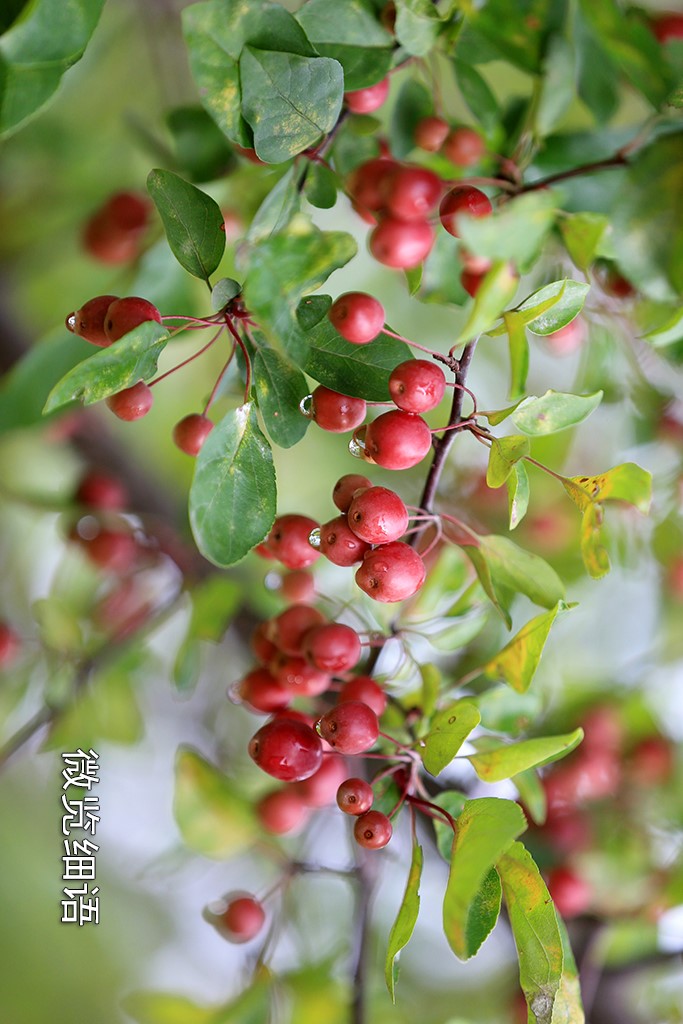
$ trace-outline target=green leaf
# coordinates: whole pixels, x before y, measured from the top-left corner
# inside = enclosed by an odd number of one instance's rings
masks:
[[[491,680],[502,679],[516,691],[522,693],[527,690],[539,664],[543,649],[553,623],[558,613],[569,608],[564,602],[558,602],[556,607],[531,619],[506,645],[503,649],[483,666],[482,672]]]
[[[531,396],[519,405],[512,418],[517,427],[525,433],[532,436],[543,436],[564,430],[583,422],[599,405],[604,394],[601,390],[591,395],[581,396],[549,390],[539,398]]]
[[[553,1007],[552,1024],[585,1024],[585,1018],[582,1004],[580,982],[578,972],[566,927],[562,919],[556,914],[562,945],[563,963],[562,976],[559,989]],[[655,932],[657,927],[652,927]]]
[[[435,709],[441,687],[442,678],[441,673],[438,667],[432,663],[420,664],[419,669],[422,680],[422,688],[420,705],[425,717],[431,716]]]
[[[217,312],[225,308],[225,306],[241,293],[242,287],[239,282],[232,278],[226,277],[221,279],[213,286],[211,294],[211,301],[212,309]]]
[[[493,866],[517,836],[526,831],[526,820],[520,807],[512,801],[495,798],[483,798],[467,801],[462,812],[457,819],[457,830],[453,839],[449,874],[443,906],[443,924],[445,936],[453,952],[461,959],[466,960],[475,954],[495,924],[500,906],[500,891],[489,877]]]
[[[434,4],[429,0],[396,0],[396,16],[395,29],[396,37],[405,51],[413,56],[422,57],[426,56],[432,48],[439,33],[441,21],[439,13]]]
[[[519,399],[512,405],[499,410],[487,411],[479,410],[478,415],[486,418],[491,426],[498,425],[510,416],[518,407],[521,403],[522,399]]]
[[[144,991],[136,991],[125,996],[123,1000],[123,1009],[139,1024],[213,1024],[215,1017],[215,1008],[200,1007],[184,996],[164,992]]]
[[[504,312],[503,317],[504,325],[508,335],[508,342],[510,365],[510,379],[509,398],[514,401],[525,393],[526,384],[529,367],[529,348],[523,316],[515,312]],[[513,407],[516,408],[519,402]]]
[[[478,705],[481,716],[481,723],[484,729],[499,732],[504,732],[514,736],[527,732],[542,713],[542,699],[536,691],[528,691],[521,695],[503,684],[489,689],[475,697],[470,698]]]
[[[37,113],[52,97],[57,90],[65,72],[81,58],[96,27],[104,4],[103,0],[35,0],[25,6],[21,16],[5,25],[6,29],[0,38],[0,136],[6,136],[17,130],[23,122]],[[17,13],[15,3],[11,13]]]
[[[391,35],[381,26],[371,5],[363,0],[310,0],[297,12],[296,17],[320,55],[337,60],[342,66],[344,73],[344,91],[352,91],[362,89],[375,84],[386,76],[391,64],[394,41]]]
[[[414,79],[410,79],[403,83],[396,99],[392,112],[390,127],[390,137],[391,151],[397,159],[404,159],[415,147],[415,130],[420,121],[433,113],[434,105],[432,93],[423,83]],[[420,268],[412,268],[417,272]]]
[[[491,534],[480,539],[480,550],[487,563],[494,585],[499,585],[514,592],[521,592],[538,605],[551,609],[565,596],[564,585],[554,569],[540,557],[520,547],[506,537]]]
[[[439,815],[434,817],[432,821],[436,837],[438,851],[446,863],[450,864],[454,837],[454,831],[449,821]],[[447,790],[439,792],[435,803],[449,813],[452,818],[457,819],[462,812],[468,800],[466,795],[458,791]]]
[[[137,702],[134,687],[139,666],[136,654],[129,654],[97,672],[90,681],[87,689],[79,691],[73,702],[67,705],[54,719],[42,748],[46,750],[71,750],[82,744],[88,744],[85,748],[98,746],[102,740],[125,745],[138,743],[144,734],[144,721]]]
[[[233,150],[213,119],[202,106],[184,106],[175,108],[168,113],[166,122],[173,139],[177,163],[180,169],[194,182],[211,181],[228,173],[234,168],[236,161]]]
[[[245,46],[239,61],[243,116],[252,128],[256,153],[264,162],[277,163],[285,161],[317,142],[334,127],[341,109],[344,86],[343,70],[338,61],[324,57],[314,58]]]
[[[584,272],[588,270],[593,263],[598,252],[600,243],[609,225],[609,219],[602,214],[587,212],[564,215],[559,222],[559,228],[566,248],[569,255],[576,267]]]
[[[649,512],[652,496],[652,477],[650,473],[634,463],[627,463],[616,466],[600,475],[562,478],[563,486],[576,505],[583,510],[591,503],[612,500],[623,501],[632,505],[645,515]]]
[[[310,347],[308,355],[303,367],[306,373],[327,387],[344,394],[372,401],[385,401],[389,399],[388,380],[391,370],[399,363],[411,358],[410,350],[404,343],[383,334],[369,344],[361,346],[350,344],[338,334],[325,315],[306,335]]]
[[[609,122],[618,109],[620,100],[618,70],[582,14],[580,8],[576,4],[573,18],[577,65],[577,85],[578,95],[594,116],[599,125],[604,125]]]
[[[531,769],[512,777],[513,782],[517,788],[521,802],[535,824],[541,825],[545,823],[547,815],[547,800],[545,790],[535,770]]]
[[[527,437],[520,435],[511,435],[499,439],[493,438],[489,456],[486,478],[486,482],[489,487],[494,489],[503,485],[511,474],[516,464],[530,452],[530,443]]]
[[[147,177],[147,188],[161,216],[170,247],[179,263],[192,275],[207,282],[220,263],[225,247],[224,217],[218,205],[211,197],[177,175],[167,170],[155,169]]]
[[[194,538],[201,553],[213,563],[222,567],[234,564],[265,538],[274,521],[276,510],[276,482],[270,446],[259,428],[253,404],[248,403],[231,411],[214,427],[197,457],[189,498],[189,515]]]
[[[510,200],[501,211],[484,218],[474,218],[464,214],[458,216],[457,223],[462,243],[475,254],[499,261],[513,261],[523,273],[529,270],[539,256],[544,242],[554,223],[558,199],[552,193],[537,191]]]
[[[284,356],[273,349],[261,346],[256,352],[252,367],[254,384],[259,408],[266,428],[272,440],[281,447],[288,448],[297,443],[305,434],[310,422],[301,412],[299,406],[301,401],[310,392],[304,373]]]
[[[468,24],[485,38],[507,61],[527,72],[534,73],[540,71],[540,59],[551,7],[552,0],[518,0],[513,5],[507,0],[489,0],[484,6],[468,9]]]
[[[639,289],[656,301],[675,301],[683,292],[683,150],[683,134],[677,133],[662,137],[635,155],[630,161],[623,185],[614,198],[612,228],[614,245],[620,268]]]
[[[315,51],[295,18],[279,4],[263,1],[257,4],[244,3],[239,0],[208,0],[188,6],[182,13],[183,28],[192,72],[203,104],[228,138],[241,146],[252,147],[252,131],[242,116],[240,80],[238,62],[244,46],[248,44],[261,49],[314,57]]]
[[[535,292],[516,308],[516,312],[523,315],[524,323],[532,333],[543,336],[551,334],[570,323],[581,312],[590,286],[570,279],[564,279],[548,285]]]
[[[562,120],[575,98],[575,62],[572,48],[566,40],[557,34],[551,38],[543,62],[543,73],[539,95],[535,110],[534,124],[537,134],[542,138],[550,134]]]
[[[199,753],[187,747],[180,747],[176,757],[173,813],[185,843],[192,849],[207,857],[221,859],[233,856],[247,848],[258,836],[258,825],[251,802],[242,795],[239,787]]]
[[[252,245],[280,232],[284,232],[295,214],[299,212],[301,204],[301,193],[299,189],[300,175],[296,166],[292,165],[279,180],[263,200],[249,226],[246,236],[247,241]]]
[[[100,350],[70,370],[53,388],[49,394],[43,412],[47,413],[74,401],[79,401],[86,405],[90,405],[131,386],[141,380],[149,380],[156,372],[158,359],[169,338],[169,331],[156,321],[149,321],[142,324],[110,346]]]
[[[57,597],[52,597],[35,600],[32,605],[32,612],[39,630],[41,642],[50,650],[66,653],[77,654],[83,651],[83,635],[77,612],[65,602]]]
[[[509,529],[513,530],[517,527],[526,514],[530,496],[529,478],[524,464],[520,462],[514,466],[511,474],[507,480],[509,523]]]
[[[441,711],[437,712],[431,720],[429,732],[420,741],[420,751],[425,769],[433,776],[437,776],[454,758],[465,740],[480,721],[480,714],[475,705],[467,700],[460,700]]]
[[[520,982],[530,1010],[529,1021],[535,1024],[552,1024],[554,1007],[562,979],[563,957],[562,942],[555,909],[547,889],[533,860],[521,843],[514,842],[499,860],[497,866],[520,963]]]
[[[312,163],[309,169],[306,178],[304,193],[309,203],[317,208],[328,209],[334,207],[337,199],[337,178],[334,172],[325,164]]]
[[[579,728],[570,733],[547,737],[540,737],[522,741],[514,744],[503,744],[472,755],[468,755],[468,759],[481,779],[486,782],[497,782],[509,778],[529,769],[550,763],[563,757],[577,747],[583,737],[583,730]]]
[[[485,275],[476,293],[470,313],[454,344],[462,343],[486,331],[500,315],[517,290],[518,278],[506,262],[497,261]]]
[[[417,920],[420,902],[419,889],[423,864],[423,852],[421,847],[415,840],[413,847],[411,865],[403,899],[389,936],[388,946],[385,963],[385,981],[393,1002],[395,1002],[395,986],[398,979],[399,968],[397,958],[401,950],[406,946],[412,935]]]
[[[453,64],[458,87],[466,104],[475,118],[487,133],[493,132],[498,126],[500,122],[500,110],[496,99],[488,84],[479,71],[472,65],[461,59],[454,59]]]
[[[93,346],[76,336],[61,330],[45,340],[36,344],[5,374],[0,379],[0,433],[16,430],[40,422],[48,395],[56,380],[62,377],[78,363],[92,354]]]

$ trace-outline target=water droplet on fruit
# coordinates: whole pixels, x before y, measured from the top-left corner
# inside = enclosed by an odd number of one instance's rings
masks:
[[[73,312],[65,319],[65,325],[68,330],[73,333],[76,333],[77,320],[75,311]]]
[[[312,419],[313,415],[313,394],[308,394],[299,402],[299,410],[307,419]]]
[[[316,549],[320,549],[321,545],[321,532],[320,528],[316,528],[311,531],[308,539],[309,543],[312,547]]]
[[[367,426],[363,426],[354,432],[348,445],[349,451],[354,457],[362,459],[369,462],[375,462],[366,454],[365,442],[365,438]]]

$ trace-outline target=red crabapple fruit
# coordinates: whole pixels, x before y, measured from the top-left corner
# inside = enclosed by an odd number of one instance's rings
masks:
[[[74,500],[79,504],[94,509],[118,510],[125,507],[128,501],[128,495],[125,487],[119,479],[102,472],[91,470],[82,477],[74,495]]]
[[[417,166],[397,165],[393,172],[384,179],[382,187],[385,199],[385,206],[395,217],[405,221],[423,220],[428,217],[439,201],[443,187],[441,179],[433,172],[425,168]]]
[[[363,114],[367,114],[372,113],[380,107],[386,100],[389,90],[389,79],[386,78],[372,86],[359,90],[348,92],[344,94],[344,99],[350,111],[354,113]]]
[[[486,144],[482,137],[473,129],[465,127],[461,127],[451,131],[443,144],[441,151],[455,166],[470,167],[478,163],[486,151]]]
[[[477,218],[489,216],[493,211],[491,202],[484,192],[472,186],[463,185],[451,189],[445,196],[440,205],[439,214],[442,225],[452,235],[459,237],[456,220],[458,214],[465,214]]]
[[[353,430],[365,420],[367,405],[364,399],[349,397],[320,385],[312,392],[311,401],[310,416],[317,425],[328,432],[339,433]]]
[[[385,320],[385,313],[383,305],[375,298],[368,294],[360,292],[347,292],[337,298],[328,311],[328,317],[335,330],[346,340],[353,344],[363,345],[373,341],[382,330]]]
[[[351,670],[361,658],[361,643],[356,631],[343,623],[332,622],[314,627],[307,632],[303,640],[303,653],[308,660],[319,669],[336,675]]]
[[[393,410],[382,414],[367,426],[364,443],[365,455],[377,464],[387,469],[400,470],[409,468],[419,463],[428,454],[432,447],[432,434],[427,424],[420,416],[400,410]]]
[[[119,298],[114,295],[101,295],[88,300],[81,308],[69,314],[66,319],[65,325],[69,331],[81,337],[85,340],[99,347],[107,347],[112,343],[105,333],[105,318],[110,305]]]
[[[314,562],[319,556],[319,552],[309,544],[310,533],[320,525],[309,517],[297,514],[286,514],[277,518],[265,542],[267,549],[283,564],[290,569],[296,569],[305,568]]]
[[[377,261],[384,265],[399,269],[409,269],[417,266],[427,257],[433,245],[435,236],[432,226],[425,220],[402,220],[392,216],[384,218],[371,233],[369,241],[370,252]]]
[[[354,827],[354,837],[357,843],[366,849],[380,849],[387,845],[392,836],[393,830],[389,818],[381,812],[371,810],[357,818]]]
[[[337,791],[336,800],[339,807],[344,813],[355,816],[363,815],[370,810],[374,797],[373,789],[367,781],[355,777],[351,777],[342,782]]]
[[[320,769],[307,779],[294,784],[294,788],[304,803],[309,807],[323,807],[334,803],[336,794],[348,773],[344,758],[335,754],[324,755]]]
[[[109,343],[113,343],[142,324],[149,321],[161,322],[161,315],[158,309],[146,299],[134,296],[128,296],[114,301],[109,305],[104,322],[104,330]]]
[[[320,530],[320,551],[334,564],[347,567],[361,561],[364,555],[369,550],[370,545],[366,540],[359,537],[349,524],[345,515],[340,515],[322,526]]]
[[[283,788],[266,793],[257,803],[255,808],[256,814],[263,828],[271,834],[281,835],[296,831],[305,823],[309,815],[309,810],[299,794],[292,788]]]
[[[384,204],[383,191],[385,179],[391,174],[397,165],[394,160],[378,157],[365,162],[353,172],[349,180],[349,192],[359,212],[380,210]]]
[[[377,740],[379,733],[379,725],[376,713],[367,705],[359,701],[348,701],[337,705],[324,714],[316,725],[320,734],[332,748],[342,754],[353,755],[369,750]]]
[[[18,634],[6,623],[0,622],[0,671],[8,668],[13,664],[17,657],[21,647],[21,643]]]
[[[360,701],[368,705],[378,717],[384,712],[387,702],[387,694],[371,676],[359,675],[345,683],[338,695],[338,703],[350,701]]]
[[[426,575],[426,570],[422,558],[414,549],[404,542],[396,541],[376,548],[366,554],[362,563],[355,575],[356,582],[361,589],[372,598],[384,603],[398,602],[412,597],[423,585]]]
[[[112,412],[120,419],[127,421],[134,421],[143,417],[150,411],[153,401],[153,394],[149,386],[142,380],[132,386],[114,394],[105,399],[105,403]]]
[[[304,636],[312,627],[324,624],[326,620],[324,615],[317,608],[305,603],[291,605],[273,619],[268,628],[267,635],[280,650],[289,655],[295,656],[301,654]]]
[[[416,126],[414,133],[414,137],[416,145],[427,152],[438,152],[448,136],[450,129],[449,125],[444,119],[434,116],[429,116],[421,119]]]
[[[407,531],[409,517],[407,509],[400,496],[390,489],[379,486],[371,486],[354,497],[347,513],[348,525],[355,535],[369,544],[384,544],[397,540]]]
[[[342,512],[347,512],[355,492],[360,489],[371,486],[371,481],[366,477],[360,474],[346,474],[338,480],[333,489],[332,496],[333,501],[337,508]]]
[[[214,427],[213,422],[204,415],[195,413],[187,416],[176,423],[173,429],[173,440],[177,447],[182,451],[191,456],[196,456],[203,446],[208,436]]]
[[[220,916],[220,930],[229,940],[235,943],[246,943],[256,937],[263,928],[266,917],[262,904],[252,896],[244,895],[225,897],[228,901],[224,911]]]
[[[389,377],[389,391],[394,402],[398,408],[411,413],[423,413],[435,408],[441,401],[445,392],[446,382],[443,370],[433,361],[422,359],[410,359],[396,366]]]
[[[248,752],[256,764],[265,772],[282,781],[292,782],[307,778],[319,769],[322,759],[322,744],[320,738],[311,727],[297,720],[285,717],[272,719],[259,729],[249,741]]]

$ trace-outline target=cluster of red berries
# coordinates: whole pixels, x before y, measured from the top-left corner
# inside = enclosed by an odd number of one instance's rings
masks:
[[[151,205],[147,197],[135,192],[118,192],[108,198],[106,202],[92,214],[86,223],[83,232],[83,245],[88,253],[101,262],[112,265],[129,263],[140,254],[141,246],[149,221]]]
[[[66,317],[65,324],[68,330],[99,347],[108,347],[145,322],[162,322],[162,317],[157,307],[147,300],[136,296],[120,298],[113,295],[101,295],[88,300],[83,306]],[[153,393],[150,386],[142,380],[108,397],[105,402],[109,409],[121,420],[134,421],[143,417],[150,411],[153,401]],[[173,439],[178,448],[190,456],[197,456],[214,425],[206,415],[194,413],[183,418],[174,426]]]

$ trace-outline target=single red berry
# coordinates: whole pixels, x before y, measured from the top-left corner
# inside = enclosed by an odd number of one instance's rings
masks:
[[[615,298],[622,299],[627,299],[635,296],[635,289],[631,282],[626,279],[612,264],[602,261],[595,265],[595,276],[599,285],[605,293]]]
[[[357,664],[361,656],[361,644],[357,632],[346,624],[333,622],[314,627],[307,632],[303,640],[303,654],[313,665],[326,672],[337,675],[350,670]]]
[[[117,478],[95,470],[90,470],[82,477],[74,495],[74,500],[79,504],[94,509],[100,509],[117,510],[125,507],[128,501],[128,495],[124,484]]]
[[[486,194],[479,189],[472,186],[463,185],[453,188],[445,195],[440,205],[439,214],[441,222],[445,229],[455,237],[459,237],[456,221],[458,214],[465,214],[477,218],[485,217],[492,214],[493,208],[490,200]]]
[[[338,703],[350,701],[360,701],[370,707],[378,717],[384,712],[387,702],[387,694],[371,676],[359,675],[345,683],[338,695]]]
[[[269,623],[267,634],[280,650],[289,655],[295,656],[301,653],[303,640],[306,633],[315,626],[324,624],[326,620],[324,615],[317,608],[305,603],[293,605],[283,611]]]
[[[131,192],[121,192],[113,195],[87,220],[83,232],[83,245],[87,252],[96,259],[111,266],[129,262],[139,256],[141,240],[148,223],[151,204],[146,196]]]
[[[618,708],[612,704],[600,704],[591,708],[584,716],[581,723],[584,733],[584,737],[579,753],[584,756],[588,753],[601,755],[605,753],[610,753],[616,755],[620,753],[624,737],[624,728],[621,715]]]
[[[547,884],[552,898],[558,912],[562,917],[573,918],[587,911],[592,901],[592,889],[586,880],[568,867],[561,866],[553,869],[548,873]]]
[[[333,754],[324,756],[320,769],[307,779],[294,784],[294,788],[306,806],[318,808],[334,803],[336,793],[340,785],[346,777],[348,771],[343,757]]]
[[[371,481],[366,477],[360,474],[346,474],[338,480],[333,489],[332,496],[333,502],[340,511],[345,512],[348,510],[355,492],[362,488],[371,486]]]
[[[577,351],[585,343],[587,336],[587,329],[584,319],[577,317],[561,328],[543,337],[544,344],[556,355],[561,356],[569,355]]]
[[[362,163],[351,175],[348,184],[349,192],[362,215],[368,211],[378,211],[384,206],[383,188],[385,179],[392,174],[397,165],[395,160],[379,157]]]
[[[482,275],[492,268],[493,262],[490,258],[474,254],[461,245],[459,249],[459,256],[464,270],[477,274]]]
[[[641,740],[631,753],[629,759],[629,767],[631,776],[636,784],[642,787],[648,787],[665,784],[672,778],[675,766],[675,747],[670,741],[661,736],[652,736]]]
[[[683,14],[672,12],[663,12],[652,17],[650,25],[655,36],[659,42],[663,44],[671,40],[678,40],[683,39]]]
[[[114,573],[122,573],[132,568],[138,559],[140,552],[137,542],[131,534],[111,529],[103,529],[90,539],[81,538],[80,542],[88,557],[92,562],[101,568]]]
[[[417,266],[427,257],[434,243],[434,230],[428,222],[417,220],[407,221],[392,217],[385,217],[371,233],[369,241],[370,252],[378,262],[390,267],[400,269],[409,269]]]
[[[306,603],[312,601],[315,597],[316,593],[315,582],[313,575],[305,570],[293,570],[283,575],[280,585],[280,592],[285,599],[292,602],[301,603]]]
[[[336,801],[339,807],[344,813],[355,816],[363,815],[370,810],[374,797],[373,789],[367,781],[355,777],[351,777],[342,782],[338,789],[336,796]]]
[[[460,167],[470,167],[478,163],[486,152],[486,144],[484,140],[475,130],[465,127],[460,127],[450,132],[442,146],[442,152],[452,163]]]
[[[284,686],[291,698],[303,696],[308,697],[318,696],[328,690],[331,682],[330,674],[312,665],[301,656],[290,656],[280,652],[269,664],[269,668],[280,684]]]
[[[127,421],[134,421],[145,416],[150,411],[153,401],[153,394],[149,386],[144,381],[140,381],[134,385],[108,397],[105,402],[109,409],[120,419]]]
[[[350,528],[345,515],[340,515],[322,526],[320,534],[320,551],[334,564],[347,567],[361,561],[364,555],[369,550],[370,544],[362,539]]]
[[[320,385],[312,393],[311,411],[310,415],[314,422],[323,429],[330,432],[339,433],[351,431],[361,424],[365,420],[367,404],[365,400],[344,395]]]
[[[65,321],[65,325],[69,331],[83,338],[87,341],[99,347],[108,347],[111,343],[105,333],[105,318],[110,305],[119,298],[114,295],[102,295],[90,299],[79,309],[69,314]]]
[[[355,576],[356,583],[364,592],[377,601],[389,603],[405,600],[414,595],[423,585],[426,575],[425,565],[421,557],[414,549],[404,542],[397,541],[379,547],[367,553]]]
[[[226,938],[235,943],[245,943],[256,937],[261,931],[264,925],[266,917],[262,904],[252,896],[244,895],[226,897],[227,904],[219,919],[219,928]]]
[[[266,546],[277,559],[289,569],[296,569],[305,568],[314,562],[319,556],[319,552],[309,544],[310,533],[320,525],[309,517],[297,514],[286,514],[277,518],[265,542]]]
[[[379,725],[376,713],[367,705],[359,701],[348,701],[337,705],[324,714],[317,724],[318,732],[335,750],[342,754],[353,755],[369,750],[377,740],[379,733]]]
[[[259,729],[251,739],[248,746],[249,755],[262,770],[281,781],[292,782],[307,778],[319,768],[322,761],[322,746],[320,737],[307,725],[293,718],[273,718]]]
[[[263,665],[267,665],[278,652],[278,648],[269,635],[269,629],[270,623],[263,622],[258,624],[252,633],[250,640],[251,649],[255,656]]]
[[[390,489],[379,486],[374,486],[364,490],[353,498],[347,514],[349,528],[367,544],[384,544],[397,540],[407,531],[409,517],[407,509],[400,496]]]
[[[463,270],[461,274],[460,279],[463,288],[471,297],[475,297],[485,277],[485,273],[478,273],[468,270]]]
[[[410,359],[398,365],[391,373],[389,379],[389,391],[394,402],[400,409],[412,413],[423,413],[435,408],[441,401],[445,392],[446,380],[442,369],[433,361],[421,359]]]
[[[387,98],[389,90],[389,79],[386,78],[372,86],[366,88],[345,93],[344,98],[348,108],[354,113],[363,114],[368,114],[373,112],[383,105]]]
[[[309,814],[309,808],[294,788],[283,788],[269,792],[258,801],[255,808],[256,814],[262,826],[266,831],[277,835],[286,834],[297,830],[307,821]]]
[[[291,702],[292,695],[288,688],[266,668],[262,667],[250,671],[231,691],[245,704],[256,712],[269,714],[285,707]]]
[[[407,469],[419,463],[432,449],[432,436],[428,425],[420,416],[399,410],[393,410],[382,414],[369,424],[366,431],[364,445],[366,456],[383,468],[395,470]]]
[[[213,422],[204,415],[200,414],[190,414],[179,421],[173,428],[173,440],[177,447],[190,456],[196,456],[199,452],[214,426]]]
[[[6,623],[0,622],[0,671],[8,669],[16,660],[21,648],[21,642],[17,633]]]
[[[391,174],[386,176],[382,184],[382,189],[386,207],[395,217],[405,221],[419,221],[428,217],[439,201],[443,187],[441,179],[433,172],[425,168],[413,165],[397,165]]]
[[[392,825],[388,817],[379,811],[370,810],[357,818],[354,827],[354,838],[359,845],[368,849],[380,849],[387,845],[391,838],[393,833]]]
[[[340,335],[352,344],[366,344],[374,340],[382,330],[385,320],[385,313],[383,305],[375,298],[368,294],[360,292],[349,292],[343,294],[333,303],[328,312],[329,320]]]
[[[105,316],[104,327],[106,336],[110,343],[116,341],[143,323],[150,321],[161,322],[161,315],[158,309],[146,299],[134,296],[130,296],[115,300],[109,307]]]
[[[434,116],[429,116],[421,119],[415,127],[414,136],[416,145],[427,152],[435,152],[439,151],[449,134],[450,128],[449,124],[442,118]]]

